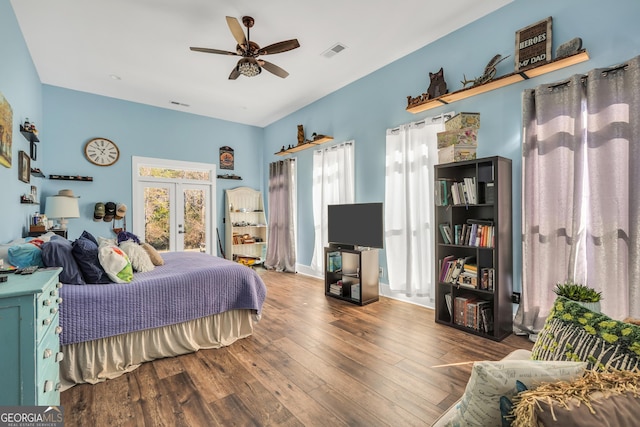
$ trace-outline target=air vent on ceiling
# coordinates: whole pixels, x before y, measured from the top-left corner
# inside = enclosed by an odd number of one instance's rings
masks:
[[[339,53],[345,49],[346,49],[346,46],[340,43],[336,43],[336,44],[324,52],[321,55],[327,58],[330,58]]]
[[[187,104],[176,101],[170,101],[171,104],[179,106],[188,107],[190,106]]]

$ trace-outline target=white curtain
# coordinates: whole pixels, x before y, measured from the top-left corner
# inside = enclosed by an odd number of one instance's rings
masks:
[[[386,146],[385,203],[385,247],[390,290],[401,292],[408,296],[427,297],[433,299],[435,287],[434,282],[433,197],[434,191],[433,182],[434,166],[437,162],[437,132],[444,131],[443,115],[404,125],[387,131]]]
[[[315,235],[314,249],[311,266],[314,271],[323,272],[323,248],[328,244],[327,221],[327,206],[333,204],[345,204],[354,203],[355,199],[354,170],[355,141],[348,141],[324,149],[315,151],[313,159],[313,181],[312,186],[313,208],[313,215]]]
[[[269,239],[265,263],[266,267],[277,271],[296,272],[296,222],[295,224],[297,202],[296,197],[296,186],[295,159],[288,159],[271,163],[269,167],[269,226],[268,230]]]
[[[525,91],[523,98],[523,163],[522,168],[523,200],[523,283],[521,303],[514,322],[519,329],[532,332],[540,330],[555,298],[554,285],[569,279],[589,286],[603,293],[602,311],[613,318],[640,315],[640,225],[640,101],[640,56],[618,67],[591,70],[586,76],[578,75],[558,84],[538,86],[535,90]]]

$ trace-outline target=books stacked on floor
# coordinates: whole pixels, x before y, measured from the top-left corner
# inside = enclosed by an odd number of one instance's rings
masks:
[[[342,281],[338,281],[338,282],[330,284],[329,291],[330,294],[341,296],[343,295],[343,283]]]

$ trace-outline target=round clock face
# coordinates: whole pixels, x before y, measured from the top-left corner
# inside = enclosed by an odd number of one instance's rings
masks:
[[[95,138],[86,143],[84,151],[87,160],[96,165],[101,166],[110,166],[117,162],[119,158],[119,150],[115,143],[105,138]]]

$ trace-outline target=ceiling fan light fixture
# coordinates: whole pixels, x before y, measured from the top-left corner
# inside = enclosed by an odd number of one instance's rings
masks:
[[[254,61],[248,60],[250,59],[245,58],[238,63],[238,72],[243,75],[247,77],[252,77],[256,76],[261,73],[261,67]]]

